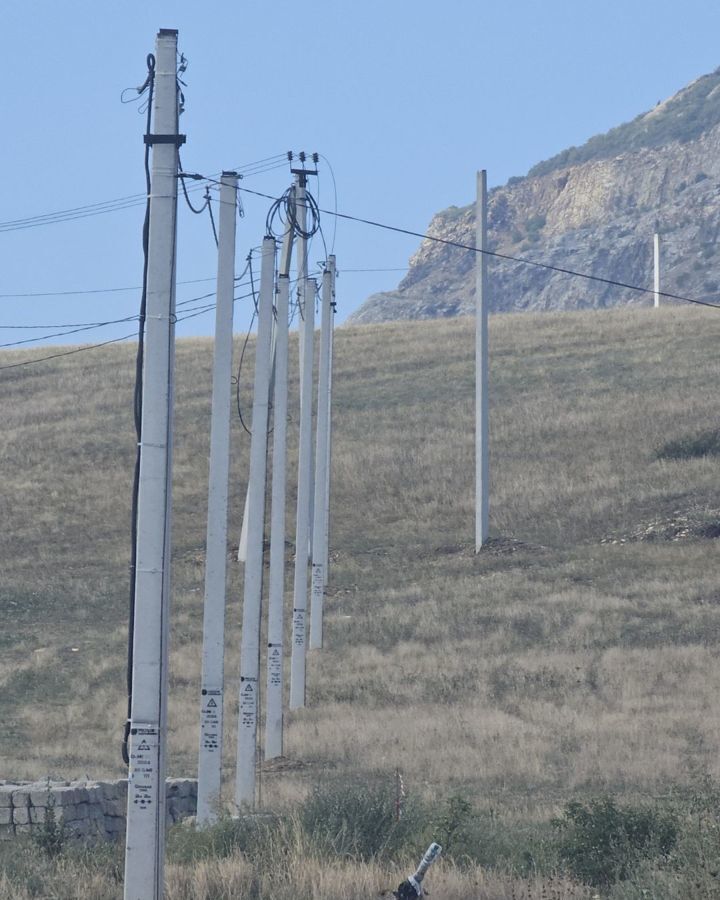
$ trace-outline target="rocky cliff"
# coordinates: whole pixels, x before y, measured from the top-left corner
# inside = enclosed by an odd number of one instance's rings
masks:
[[[653,232],[661,233],[662,291],[720,302],[720,253],[716,253],[720,218],[720,72],[699,79],[648,113],[534,167],[525,178],[516,178],[489,193],[488,210],[490,250],[635,285],[652,287]],[[410,261],[410,270],[396,290],[371,296],[351,319],[359,323],[468,314],[474,311],[475,253],[424,240]],[[594,308],[633,303],[652,304],[652,296],[516,262],[492,258],[489,263],[491,307],[494,311]],[[475,210],[473,204],[463,208],[452,207],[433,216],[427,234],[475,246]]]

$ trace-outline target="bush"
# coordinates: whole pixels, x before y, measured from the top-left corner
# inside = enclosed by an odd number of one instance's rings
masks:
[[[410,848],[414,853],[429,838],[426,832],[429,821],[428,811],[418,802],[410,798],[405,798],[402,817],[396,822],[395,790],[393,781],[377,782],[338,780],[317,786],[301,806],[299,817],[303,830],[321,853],[365,860],[372,858],[391,858]]]
[[[676,845],[678,834],[678,822],[674,816],[645,807],[619,807],[612,797],[591,798],[586,804],[575,801],[567,804],[562,817],[552,822],[560,834],[559,855],[570,873],[580,880],[597,887],[606,887],[618,881],[626,880],[642,861],[667,857]]]
[[[663,459],[672,459],[676,460],[696,458],[711,455],[720,455],[720,430],[714,429],[697,434],[683,437],[668,442],[658,449],[656,453],[657,457]]]
[[[47,803],[43,821],[33,829],[32,836],[33,843],[50,859],[60,855],[65,847],[68,835],[64,822],[58,821],[55,811],[55,797],[48,789]]]

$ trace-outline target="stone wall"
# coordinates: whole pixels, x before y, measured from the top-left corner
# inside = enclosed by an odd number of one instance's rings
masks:
[[[114,781],[78,781],[0,782],[0,841],[13,839],[16,835],[31,834],[42,828],[49,807],[53,809],[56,822],[63,825],[68,837],[87,843],[120,839],[125,831],[127,796],[127,780],[122,779]],[[167,823],[172,824],[196,814],[197,781],[189,779],[168,779],[166,789]]]

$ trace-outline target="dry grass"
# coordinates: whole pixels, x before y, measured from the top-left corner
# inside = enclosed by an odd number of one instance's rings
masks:
[[[464,320],[341,329],[337,332],[332,584],[327,603],[327,649],[309,657],[309,707],[289,715],[286,754],[297,766],[263,776],[263,797],[270,805],[290,802],[331,770],[390,774],[400,766],[410,791],[439,798],[458,788],[509,816],[545,817],[576,792],[602,790],[656,795],[700,767],[718,776],[720,602],[717,541],[695,537],[675,541],[600,543],[655,519],[691,510],[705,516],[720,508],[716,457],[660,460],[655,452],[664,442],[705,431],[717,422],[718,318],[711,310],[670,309],[498,316],[492,319],[491,532],[502,540],[475,558],[473,542],[473,322]],[[131,407],[133,364],[131,347],[114,347],[5,373],[1,553],[0,755],[4,777],[115,775],[121,772],[130,487],[134,447]],[[207,475],[211,342],[196,340],[179,344],[175,483],[171,741],[172,774],[192,775],[195,767]],[[248,439],[238,426],[233,435],[231,545],[237,541],[247,468]],[[241,574],[233,563],[228,618],[227,671],[231,687],[238,669]],[[234,730],[232,689],[228,691],[227,774],[231,778]],[[180,886],[188,874],[174,873],[178,897],[225,896]],[[252,354],[243,381],[248,402]]]

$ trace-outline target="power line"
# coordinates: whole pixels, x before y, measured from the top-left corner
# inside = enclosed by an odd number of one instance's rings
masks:
[[[476,253],[482,253],[492,257],[516,263],[523,264],[604,284],[643,293],[655,294],[654,289],[631,284],[528,259],[485,249],[411,230],[331,210],[319,209],[320,213],[386,230],[411,236]],[[717,309],[720,305],[701,300],[667,292],[659,292],[659,296],[680,301]],[[239,190],[277,202],[277,198],[270,195],[247,188],[239,187]]]
[[[78,347],[73,349],[52,354],[42,357],[11,364],[1,365],[0,370],[6,370],[34,364],[57,358],[71,355],[95,349],[136,337],[136,332],[130,334],[92,345]]]
[[[0,222],[0,232],[16,231],[85,218],[135,207],[146,204],[146,194],[134,194],[113,199],[38,215]],[[241,177],[253,177],[286,166],[286,154],[278,154],[277,156],[239,166],[235,169]],[[201,190],[202,185],[187,190]]]
[[[137,336],[137,331],[132,333],[94,344],[78,346],[72,349],[51,354],[41,357],[0,366],[0,370],[11,369],[31,365],[53,359],[93,350],[112,344],[124,341]],[[176,322],[182,322],[206,313],[214,309],[215,303],[204,306],[185,315],[176,316]],[[235,302],[254,296],[252,292],[233,298]],[[139,316],[135,316],[131,319],[139,319]]]
[[[136,285],[134,286],[105,288],[101,289],[87,289],[74,291],[36,292],[0,294],[1,299],[66,296],[73,296],[133,291],[142,289],[142,285]],[[187,280],[177,282],[178,285],[195,284],[211,282],[216,280],[216,276],[204,278]],[[12,327],[10,326],[0,326],[1,327]],[[46,327],[56,327],[54,326],[43,326]]]

